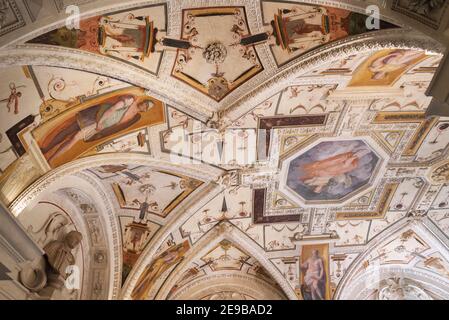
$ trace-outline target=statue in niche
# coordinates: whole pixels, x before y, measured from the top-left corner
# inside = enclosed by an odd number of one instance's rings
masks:
[[[53,240],[43,247],[46,254],[45,259],[41,259],[25,266],[20,272],[19,277],[22,284],[32,292],[38,293],[41,297],[50,299],[54,296],[55,292],[61,293],[64,283],[70,275],[67,271],[69,266],[75,265],[75,258],[71,251],[81,244],[82,234],[76,231],[70,231],[62,237],[62,240]],[[73,291],[69,294],[73,297]]]
[[[73,265],[75,262],[75,258],[72,253],[72,250],[76,248],[80,243],[82,239],[82,234],[76,231],[71,231],[67,234],[66,234],[62,240],[55,240],[47,244],[44,248],[44,250],[47,256],[47,260],[51,270],[52,271],[66,279],[68,275],[66,274],[67,267]]]

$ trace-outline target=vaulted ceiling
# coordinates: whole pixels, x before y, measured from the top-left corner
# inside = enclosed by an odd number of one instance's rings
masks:
[[[55,298],[114,299],[389,299],[399,298],[449,299],[449,118],[426,115],[431,99],[426,93],[445,53],[443,45],[392,15],[382,15],[376,30],[368,29],[366,10],[354,1],[276,1],[260,0],[210,1],[76,1],[77,7],[67,7],[74,1],[1,1],[0,54],[0,197],[41,247],[60,234],[48,231],[53,224],[83,233],[83,241],[75,256],[78,265],[82,265],[83,281],[80,290],[59,292]],[[80,24],[67,25],[67,13],[80,8]],[[322,271],[315,289],[312,277],[318,268]]]

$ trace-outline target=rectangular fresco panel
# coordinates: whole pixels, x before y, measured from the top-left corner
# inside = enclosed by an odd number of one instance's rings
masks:
[[[128,88],[105,94],[91,99],[72,107],[57,117],[45,122],[32,132],[45,158],[51,167],[55,167],[80,157],[94,147],[118,137],[143,128],[149,126],[162,123],[165,119],[163,103],[144,94],[144,89],[136,88]]]
[[[304,300],[331,300],[330,285],[329,262],[329,244],[318,244],[316,245],[306,245],[302,247],[300,266],[301,272],[300,282],[301,288],[301,294]]]
[[[123,251],[122,256],[123,261],[122,268],[122,285],[124,284],[132,268],[149,242],[160,228],[159,225],[148,220],[142,220],[135,217],[127,216],[119,216],[122,234]]]
[[[362,14],[342,9],[325,6],[320,6],[303,3],[297,3],[285,1],[261,1],[263,16],[263,21],[269,30],[275,37],[275,43],[271,45],[271,49],[276,61],[279,66],[283,65],[296,58],[304,53],[327,43],[337,40],[371,31],[367,29],[366,22],[367,16]],[[388,22],[380,21],[380,29],[391,28],[396,27]]]
[[[159,277],[169,269],[181,261],[186,253],[190,249],[190,245],[188,241],[184,241],[184,242],[169,248],[165,251],[155,258],[151,264],[147,266],[139,279],[131,295],[132,299],[137,300],[142,300],[146,298],[151,288]]]

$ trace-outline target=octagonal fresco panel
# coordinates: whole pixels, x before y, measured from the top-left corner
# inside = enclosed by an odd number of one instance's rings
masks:
[[[287,186],[302,198],[307,201],[321,201],[340,200],[368,184],[377,166],[381,162],[379,157],[363,140],[347,140],[343,141],[328,141],[322,142],[292,160],[288,168],[287,181]]]

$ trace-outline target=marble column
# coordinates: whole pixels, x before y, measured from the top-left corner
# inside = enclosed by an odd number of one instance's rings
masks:
[[[14,216],[9,211],[3,204],[0,204],[0,241],[2,245],[7,244],[16,254],[17,261],[20,262],[30,261],[40,257],[44,254],[43,250],[37,245]]]

